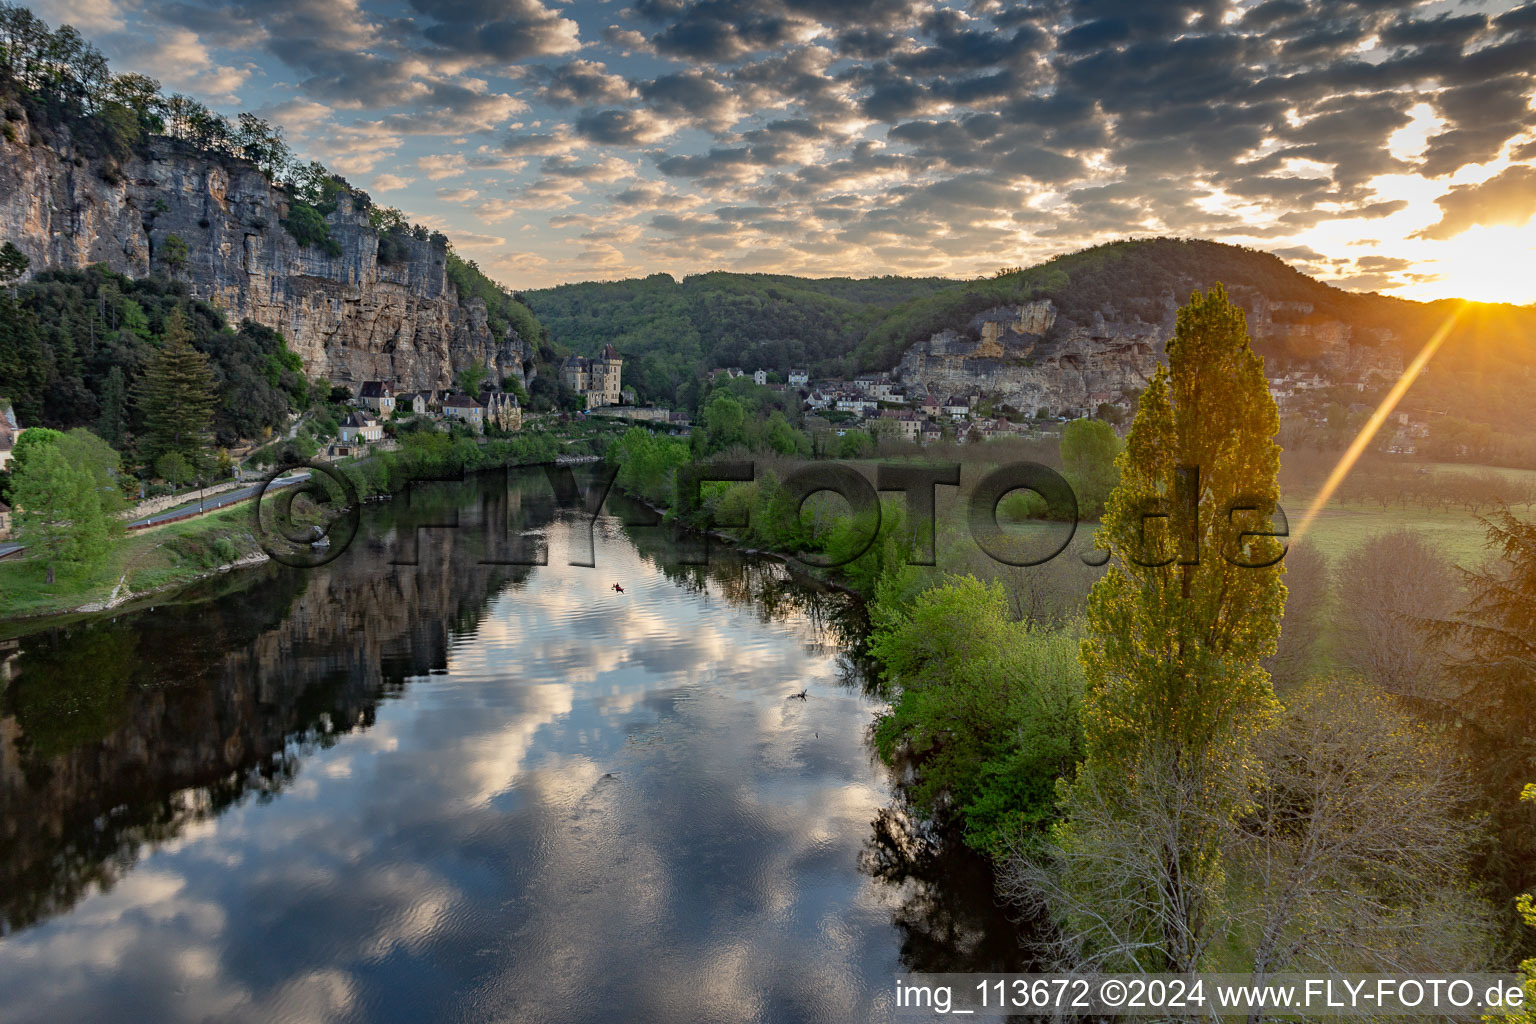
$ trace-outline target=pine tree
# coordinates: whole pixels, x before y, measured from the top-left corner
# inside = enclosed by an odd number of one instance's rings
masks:
[[[1278,542],[1267,538],[1239,540],[1238,531],[1263,531],[1278,500],[1278,413],[1264,378],[1262,361],[1251,349],[1243,313],[1219,285],[1179,310],[1175,335],[1167,345],[1168,366],[1157,371],[1142,399],[1119,462],[1121,481],[1109,500],[1097,541],[1114,559],[1090,596],[1081,656],[1088,686],[1084,709],[1086,758],[1067,804],[1085,812],[1061,834],[1068,865],[1067,888],[1101,916],[1104,927],[1084,941],[1142,969],[1199,970],[1211,939],[1222,886],[1221,842],[1232,816],[1248,797],[1253,777],[1251,742],[1277,707],[1262,660],[1274,652],[1285,595],[1280,566],[1248,567],[1278,557]],[[1132,849],[1143,876],[1127,876],[1121,855]],[[1234,499],[1255,511],[1228,513]]]
[[[151,359],[135,385],[134,397],[145,421],[141,452],[150,463],[167,452],[177,452],[195,466],[201,465],[210,429],[215,398],[215,383],[208,357],[193,347],[191,333],[179,306],[168,317],[162,347]]]
[[[115,449],[124,450],[128,431],[127,406],[128,400],[126,383],[121,367],[114,365],[109,371],[102,388],[100,399],[100,412],[95,431]]]

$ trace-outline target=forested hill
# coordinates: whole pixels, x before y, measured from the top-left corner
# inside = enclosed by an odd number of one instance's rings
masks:
[[[848,358],[872,327],[903,301],[954,286],[956,282],[938,278],[802,278],[790,276],[715,272],[689,276],[679,282],[667,274],[612,282],[585,282],[525,292],[524,297],[555,340],[582,354],[594,355],[609,343],[625,355],[624,380],[645,398],[672,403],[679,387],[711,367],[732,366],[785,373],[792,368],[805,368],[819,374],[836,374],[856,369]]]
[[[1262,303],[1276,322],[1338,321],[1349,325],[1356,339],[1392,337],[1398,345],[1414,350],[1449,313],[1454,302],[1420,303],[1372,293],[1348,292],[1307,276],[1269,252],[1197,239],[1149,238],[1108,243],[1057,257],[1027,269],[1010,269],[992,278],[958,283],[948,288],[918,295],[896,307],[867,334],[855,351],[855,360],[864,368],[892,367],[909,346],[943,329],[961,327],[976,313],[998,306],[1050,298],[1057,310],[1056,331],[1091,325],[1095,319],[1161,321],[1193,291],[1222,283],[1236,300],[1251,308]],[[1522,336],[1528,340],[1536,318],[1531,310],[1507,309],[1525,324]]]

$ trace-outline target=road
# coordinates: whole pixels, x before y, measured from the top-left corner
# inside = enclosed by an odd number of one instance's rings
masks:
[[[264,485],[260,483],[225,492],[207,498],[200,504],[203,511],[212,511],[252,497],[260,491]],[[126,525],[135,528],[149,526],[177,518],[199,507],[196,500],[159,513],[133,520]],[[290,476],[277,478],[272,482],[271,487],[285,487],[307,480],[311,474],[305,472]],[[14,542],[0,542],[0,560],[24,550],[24,545]]]
[[[258,483],[245,487],[220,493],[205,499],[201,504],[202,511],[212,511],[249,498],[261,491],[265,484]],[[177,507],[131,521],[128,527],[143,527],[178,518],[199,507],[199,502],[194,500]],[[311,474],[305,472],[275,479],[270,486],[275,487],[285,487],[307,480]]]

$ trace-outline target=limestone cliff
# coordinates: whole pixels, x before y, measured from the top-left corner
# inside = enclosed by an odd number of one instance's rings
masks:
[[[896,370],[897,378],[909,386],[922,384],[944,396],[979,391],[1029,416],[1041,410],[1051,413],[1078,413],[1143,389],[1160,360],[1171,325],[1145,323],[1135,318],[1107,323],[1101,315],[1085,326],[1058,320],[1052,301],[1042,300],[1017,306],[999,307],[977,315],[961,330],[945,330],[907,349]]]
[[[532,342],[509,330],[497,337],[481,299],[461,300],[447,273],[445,250],[407,236],[403,258],[382,264],[378,237],[359,201],[344,193],[327,223],[341,253],[333,258],[320,248],[300,246],[281,224],[290,202],[253,163],[196,150],[169,138],[153,138],[141,153],[119,163],[86,158],[64,128],[34,126],[14,108],[0,142],[0,239],[14,242],[32,261],[31,270],[99,264],[135,277],[165,271],[163,245],[176,234],[189,248],[184,266],[175,272],[196,295],[222,308],[234,323],[247,318],[282,332],[309,372],[343,383],[390,378],[407,387],[443,387],[465,366],[482,364],[495,376],[523,377],[533,358]]]
[[[990,309],[975,316],[961,328],[942,331],[910,347],[902,356],[894,374],[903,384],[930,388],[942,397],[977,391],[1032,417],[1036,412],[1072,415],[1091,413],[1101,402],[1118,402],[1140,392],[1165,356],[1165,345],[1174,332],[1178,304],[1170,290],[1159,302],[1162,315],[1152,322],[1108,305],[1081,323],[1063,318],[1050,299]],[[1384,342],[1392,341],[1392,332],[1379,329],[1357,330],[1346,322],[1316,314],[1310,304],[1274,302],[1253,289],[1237,288],[1232,297],[1246,309],[1250,334],[1258,347],[1279,363],[1303,362],[1338,380],[1377,370],[1401,372],[1401,358]]]

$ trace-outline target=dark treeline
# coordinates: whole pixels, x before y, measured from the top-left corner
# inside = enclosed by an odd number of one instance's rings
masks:
[[[46,270],[18,290],[16,299],[0,298],[0,378],[22,424],[63,429],[89,427],[119,450],[128,451],[142,426],[142,413],[129,391],[161,344],[172,310],[181,307],[195,347],[209,357],[216,387],[212,424],[213,440],[226,447],[243,438],[260,438],[283,425],[291,413],[307,408],[311,390],[298,356],[288,349],[280,333],[249,321],[231,327],[217,308],[189,296],[186,284],[157,277],[135,280],[95,266],[85,270]]]
[[[748,371],[765,369],[783,376],[796,367],[827,376],[854,370],[848,356],[868,331],[892,307],[916,294],[926,294],[953,283],[937,278],[914,279],[893,277],[813,279],[761,274],[711,273],[687,276],[680,282],[665,273],[625,281],[570,284],[525,293],[528,301],[555,338],[579,352],[592,355],[611,343],[627,356],[623,375],[644,401],[677,402],[678,389],[705,370],[736,365]]]

